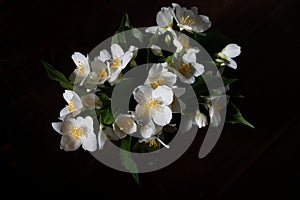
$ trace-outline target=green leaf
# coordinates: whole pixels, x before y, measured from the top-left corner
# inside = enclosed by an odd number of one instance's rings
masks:
[[[170,55],[172,56],[168,56],[165,60],[165,62],[169,63],[168,64],[172,63],[172,62],[174,55]]]
[[[55,69],[48,63],[42,60],[43,65],[46,71],[49,78],[53,80],[58,81],[62,87],[69,90],[73,90],[73,85],[62,73]]]
[[[239,79],[233,79],[223,78],[224,87],[225,86],[226,86],[238,80]]]
[[[132,137],[128,136],[121,140],[121,143],[120,148],[121,146],[120,153],[120,159],[122,164],[132,175],[135,181],[139,184],[140,184],[139,179],[138,173],[134,173],[138,171],[136,164],[131,157],[130,149],[131,143],[131,138]]]
[[[241,123],[248,126],[252,128],[254,128],[254,126],[245,119],[242,115],[240,111],[237,107],[236,105],[231,102],[230,102],[227,107],[226,122],[227,123],[235,124],[236,123]]]
[[[99,97],[101,101],[111,101],[111,100],[108,95],[107,95],[104,93],[96,93],[98,97]]]
[[[114,117],[110,108],[108,108],[106,109],[98,111],[100,112],[101,120],[101,122],[105,124],[112,124],[114,121]]]
[[[132,34],[135,38],[139,40],[140,43],[143,43],[144,39],[144,36],[142,32],[136,28],[134,28],[130,30]]]

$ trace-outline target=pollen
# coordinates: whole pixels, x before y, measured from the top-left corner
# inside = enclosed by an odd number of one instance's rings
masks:
[[[190,72],[191,71],[190,64],[186,64],[184,62],[181,66],[180,71],[182,74],[186,74]]]
[[[69,112],[71,112],[75,110],[75,108],[74,104],[72,100],[70,100],[68,105],[66,107],[68,108]]]
[[[153,83],[151,83],[152,88],[155,89],[160,85],[162,84],[164,80],[163,79],[159,79]]]
[[[107,77],[107,74],[106,70],[103,70],[100,75],[100,79],[104,79],[103,78]]]
[[[182,23],[185,25],[195,25],[196,23],[194,19],[194,18],[189,15],[182,15],[180,18]]]
[[[111,65],[112,68],[116,68],[120,66],[121,61],[116,57],[115,57],[112,62]]]
[[[149,108],[147,109],[154,108],[158,105],[156,104],[159,104],[158,100],[156,99],[151,98],[148,102],[149,103],[145,103],[144,106],[145,107]]]
[[[75,71],[78,75],[82,76],[84,74],[85,70],[85,68],[81,61],[78,61],[77,67],[76,67]]]
[[[78,140],[82,137],[83,133],[82,129],[77,127],[72,127],[72,129],[70,133],[70,137],[71,135],[74,139]]]
[[[149,147],[157,147],[159,145],[157,143],[154,139],[149,142]]]

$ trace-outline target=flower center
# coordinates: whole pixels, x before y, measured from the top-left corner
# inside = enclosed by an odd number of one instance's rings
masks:
[[[100,75],[100,79],[104,79],[103,78],[107,77],[107,74],[106,70],[103,70]]]
[[[112,68],[116,68],[120,66],[121,61],[116,57],[115,57],[112,62],[111,65]]]
[[[70,133],[70,137],[71,135],[74,139],[78,140],[82,137],[83,133],[82,129],[77,127],[72,127],[72,129]]]
[[[81,76],[82,75],[84,74],[85,70],[84,66],[81,61],[78,61],[78,62],[77,66],[75,70],[77,74]]]
[[[182,15],[180,18],[182,23],[185,25],[195,25],[196,23],[194,19],[194,18],[189,15]]]
[[[70,100],[68,105],[66,107],[68,108],[69,112],[71,112],[75,110],[75,108],[74,104],[72,100]]]
[[[149,108],[147,109],[153,108],[157,106],[157,104],[159,104],[158,100],[156,99],[151,98],[148,102],[149,103],[145,103],[144,106],[145,107]]]
[[[153,83],[151,83],[152,88],[156,89],[161,83],[163,83],[164,80],[163,79],[159,79],[157,80]]]
[[[148,142],[144,142],[147,143],[148,143],[149,147],[154,147],[154,148],[158,146],[157,141],[156,143],[155,139],[152,140]]]
[[[182,74],[186,74],[190,72],[191,71],[190,66],[190,64],[185,64],[184,62],[181,66],[180,71]]]

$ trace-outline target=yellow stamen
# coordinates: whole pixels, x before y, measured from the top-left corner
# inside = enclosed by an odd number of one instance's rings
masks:
[[[75,108],[74,104],[72,100],[70,100],[68,105],[66,107],[68,108],[69,112],[71,112],[75,110]]]
[[[148,109],[156,107],[159,102],[155,99],[152,99],[152,98],[147,102],[149,103],[145,103],[144,106],[145,107],[149,108]]]
[[[107,74],[106,70],[103,70],[100,75],[100,79],[104,79],[103,78],[107,77]]]
[[[82,61],[78,61],[77,67],[76,67],[75,71],[78,75],[82,76],[83,75],[85,71],[85,67],[84,66],[81,62]]]
[[[194,19],[194,18],[189,15],[182,15],[180,18],[182,23],[185,25],[195,25],[196,23]]]
[[[154,139],[149,142],[149,147],[157,147],[159,145],[157,143]]]
[[[151,83],[152,88],[156,89],[158,86],[162,84],[164,80],[163,79],[159,79],[153,83]]]
[[[70,137],[71,135],[74,139],[79,140],[83,134],[83,132],[81,128],[76,127],[72,127],[72,129],[70,133]]]
[[[180,71],[182,74],[186,74],[190,72],[191,71],[190,66],[190,64],[185,64],[184,62],[181,66]]]
[[[111,64],[112,69],[113,68],[116,68],[120,66],[121,61],[116,57],[115,56]]]

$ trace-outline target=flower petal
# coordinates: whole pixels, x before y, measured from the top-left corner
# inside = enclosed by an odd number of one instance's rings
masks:
[[[241,51],[241,47],[236,44],[231,44],[227,45],[223,50],[222,53],[226,55],[229,58],[234,58],[240,55]]]
[[[123,50],[120,46],[121,45],[115,44],[114,43],[111,47],[111,50],[113,58],[115,57],[119,58],[124,55],[124,51]]]
[[[147,86],[138,86],[133,92],[134,99],[135,99],[138,103],[143,105],[148,102],[148,99],[152,98],[152,93],[153,89],[151,87]]]
[[[83,137],[83,141],[82,145],[83,149],[87,150],[88,151],[95,151],[97,148],[97,142],[96,135],[90,130],[87,134],[86,132],[86,137]]]
[[[195,53],[186,53],[188,54],[184,54],[182,58],[183,62],[187,64],[190,63],[196,63],[196,57]]]
[[[100,130],[98,134],[98,145],[100,150],[104,148],[103,147],[107,139],[107,138],[102,129],[100,127]]]
[[[154,134],[155,130],[155,126],[153,122],[151,120],[149,123],[141,127],[140,130],[141,136],[144,138],[149,138]]]
[[[173,93],[172,89],[169,88],[169,87],[162,85],[164,86],[159,86],[154,90],[153,90],[152,94],[153,98],[160,100],[160,101],[164,103],[162,104],[169,105],[172,103],[173,99]]]
[[[195,77],[197,77],[204,73],[204,66],[198,63],[194,63],[192,64],[195,69],[194,74]]]
[[[68,135],[63,135],[61,139],[60,146],[60,148],[66,151],[74,151],[78,149],[81,145],[82,144],[81,140],[77,140],[72,137],[71,137]]]
[[[104,50],[100,51],[99,59],[103,62],[107,61],[111,59],[111,56],[107,50]]]
[[[144,125],[148,123],[149,123],[150,119],[150,114],[148,109],[143,105],[138,104],[135,109],[135,120],[138,124],[143,126]]]
[[[158,105],[156,111],[152,113],[152,117],[155,124],[156,123],[158,125],[163,126],[169,123],[170,123],[170,122],[172,118],[172,112],[170,108],[166,106],[162,105]]]
[[[227,58],[228,63],[226,63],[227,66],[232,68],[235,69],[237,68],[237,64],[233,59],[229,58]]]

